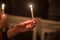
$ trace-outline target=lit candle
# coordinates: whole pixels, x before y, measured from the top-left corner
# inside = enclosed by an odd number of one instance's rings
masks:
[[[36,26],[33,30],[33,40],[36,40]],[[33,9],[33,7],[34,6],[30,5],[29,6],[31,10],[31,14],[32,18],[34,18]]]
[[[33,19],[34,17],[33,10],[33,6],[31,5],[29,5],[29,6],[31,10],[31,15]]]
[[[4,10],[5,4],[2,4],[2,13],[4,13]]]

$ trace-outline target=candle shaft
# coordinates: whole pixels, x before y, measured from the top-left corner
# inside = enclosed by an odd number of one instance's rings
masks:
[[[32,18],[34,18],[33,9],[31,6],[31,14]]]
[[[2,10],[3,15],[4,14],[4,10]]]
[[[4,15],[4,10],[5,4],[2,4],[2,12]]]

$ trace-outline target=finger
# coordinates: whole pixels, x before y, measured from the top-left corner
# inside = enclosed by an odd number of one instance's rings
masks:
[[[20,32],[26,32],[32,29],[22,28],[20,29],[16,29]]]
[[[35,21],[34,17],[33,19],[28,20],[24,22],[18,24],[15,26],[26,27],[26,25],[28,25],[32,23],[35,23],[34,19]]]
[[[2,14],[1,16],[1,20],[5,20],[6,18],[6,14]]]
[[[35,27],[35,23],[31,23],[31,24],[26,25],[26,29],[27,28],[31,29]]]
[[[22,24],[28,24],[36,20],[34,19],[36,18],[32,18],[32,19],[27,20],[21,23]]]
[[[26,25],[26,28],[31,28],[32,26],[33,25],[30,24]]]
[[[31,19],[35,21],[37,19],[33,18]]]
[[[26,25],[20,24],[18,24],[13,27],[20,28],[25,28]]]
[[[33,20],[28,20],[19,24],[24,25],[25,25],[29,24],[33,22]]]
[[[36,23],[32,24],[31,30],[32,29],[35,27]]]

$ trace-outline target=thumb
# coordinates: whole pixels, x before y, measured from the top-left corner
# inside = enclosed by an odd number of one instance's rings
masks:
[[[1,20],[5,20],[6,18],[6,14],[2,14],[1,16]]]

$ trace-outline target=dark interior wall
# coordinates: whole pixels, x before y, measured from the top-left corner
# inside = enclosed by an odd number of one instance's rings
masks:
[[[30,9],[28,4],[30,3],[35,4],[33,3],[37,1],[31,0],[11,0],[7,1],[7,3],[8,7],[6,7],[6,11],[10,13],[9,14],[22,16],[31,16]],[[34,14],[36,14],[35,10],[34,9]]]
[[[49,3],[49,12],[48,13],[49,19],[54,20],[59,20],[60,22],[60,0],[50,0]]]
[[[40,10],[39,12],[40,8],[39,10],[40,4],[39,6],[40,0],[13,0],[10,2],[12,2],[11,6],[12,4],[12,14],[14,14],[22,16],[31,16],[30,9],[28,4],[32,3],[34,6],[34,14],[36,18],[36,16],[39,17],[41,16]]]
[[[32,3],[34,5],[34,15],[35,15],[35,17],[41,17],[41,15],[43,15],[43,13],[42,13],[43,11],[45,12],[43,6],[44,6],[43,3],[42,3],[43,1],[40,0],[6,0],[4,1],[6,3],[6,7],[5,7],[6,9],[5,9],[7,13],[12,14],[12,15],[20,15],[20,16],[31,16],[30,9],[28,5],[29,3]],[[47,8],[47,7],[46,7]],[[43,9],[43,10],[42,9]],[[42,10],[42,11],[41,10]],[[43,16],[42,16],[43,17]]]
[[[24,16],[30,16],[30,13],[28,12],[30,12],[27,8],[27,2],[24,0],[16,0],[12,1],[12,13],[17,15]],[[25,2],[26,2],[26,3],[25,4]]]
[[[48,10],[49,4],[48,0],[40,0],[40,4],[39,2],[40,8],[39,6],[40,9],[41,17],[45,19],[48,19]]]
[[[5,2],[7,6],[5,8],[7,9],[5,9],[7,13],[14,15],[25,16],[31,17],[30,9],[28,5],[30,3],[32,3],[34,6],[34,13],[35,17],[41,17],[45,19],[60,20],[59,16],[60,18],[60,0],[4,0],[4,2]],[[1,1],[2,1],[3,0],[1,0]]]
[[[5,9],[7,13],[14,15],[27,16],[31,16],[30,9],[28,5],[30,3],[32,3],[34,6],[34,13],[35,17],[41,17],[47,19],[48,17],[48,0],[5,0],[4,3],[5,1],[6,5]]]

